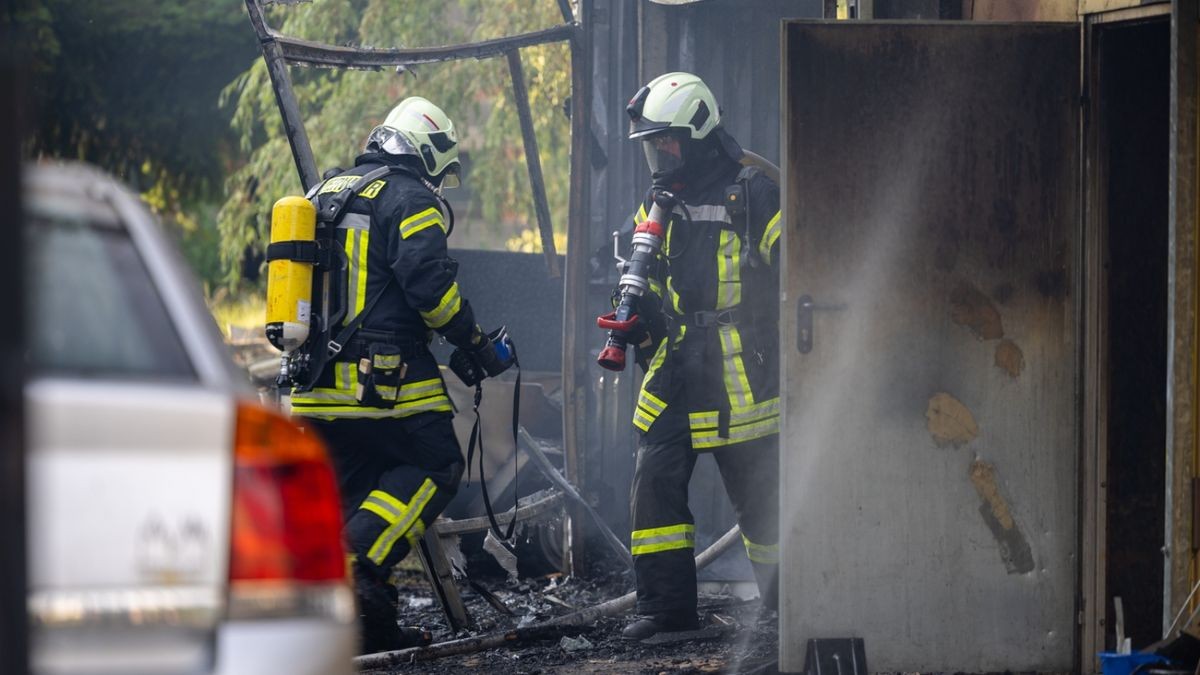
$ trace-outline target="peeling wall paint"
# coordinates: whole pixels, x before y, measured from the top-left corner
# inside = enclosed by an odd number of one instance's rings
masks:
[[[1023,352],[1016,343],[1007,339],[1003,339],[997,346],[995,352],[994,365],[1002,370],[1014,379],[1018,377],[1024,369],[1025,365]]]
[[[986,524],[998,543],[1002,560],[1009,574],[1019,574],[1032,571],[1035,565],[1030,545],[1018,526],[1007,501],[1001,492],[997,483],[995,467],[991,464],[977,459],[971,465],[969,475],[971,481],[983,502],[980,507],[980,512],[983,516]]]
[[[951,317],[954,322],[968,328],[981,340],[997,339],[1003,337],[1004,331],[1001,316],[988,297],[968,282],[960,282],[951,293]]]
[[[954,397],[943,392],[939,392],[930,399],[926,413],[927,427],[935,443],[940,447],[951,445],[959,447],[969,442],[978,436],[979,428],[970,410]]]

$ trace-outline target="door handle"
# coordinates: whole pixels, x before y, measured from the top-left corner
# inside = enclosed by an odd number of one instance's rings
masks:
[[[797,326],[797,348],[800,353],[805,354],[811,352],[814,343],[813,312],[817,310],[832,310],[839,311],[846,308],[845,303],[816,303],[810,295],[805,294],[800,297],[798,301]]]

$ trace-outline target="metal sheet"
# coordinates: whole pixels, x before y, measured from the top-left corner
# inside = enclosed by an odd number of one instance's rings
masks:
[[[785,292],[782,309],[786,443],[782,468],[781,671],[802,671],[805,639],[852,635],[865,638],[872,671],[1063,671],[1072,669],[1077,588],[1078,336],[1077,332],[1079,28],[1075,25],[790,23],[785,26]],[[797,351],[798,299],[804,293],[813,297],[812,352]]]

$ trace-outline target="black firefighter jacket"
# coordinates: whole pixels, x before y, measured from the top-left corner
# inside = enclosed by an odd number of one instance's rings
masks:
[[[456,278],[457,263],[447,255],[447,218],[437,197],[417,178],[409,172],[394,172],[367,185],[350,203],[336,231],[336,242],[344,254],[344,274],[336,274],[336,292],[344,295],[347,310],[342,326],[351,321],[380,292],[384,293],[338,359],[328,363],[311,392],[293,392],[291,402],[293,414],[320,418],[405,417],[424,412],[449,412],[453,411],[435,360],[426,345],[435,330],[454,345],[467,348],[482,338],[470,306],[460,293]],[[360,386],[359,360],[369,356],[372,339],[399,344],[404,371],[396,387],[385,387],[387,404],[363,405],[356,396]],[[355,167],[324,181],[317,190],[318,208],[362,176],[390,161],[388,156],[370,153],[358,156]],[[376,366],[396,365],[380,362]]]
[[[745,179],[747,218],[731,218],[725,204],[725,189],[736,183],[740,166],[728,159],[718,164],[691,188],[676,194],[682,201],[674,209],[667,228],[656,279],[650,280],[650,291],[642,300],[642,312],[660,307],[665,319],[666,331],[652,331],[654,343],[632,422],[644,435],[644,442],[667,442],[686,430],[694,450],[712,450],[772,435],[779,432],[778,365],[778,244],[781,231],[778,185],[757,171]],[[638,223],[646,218],[651,202],[649,192],[635,218]]]

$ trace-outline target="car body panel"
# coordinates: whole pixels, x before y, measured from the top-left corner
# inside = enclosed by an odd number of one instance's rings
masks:
[[[31,326],[50,329],[61,344],[41,353],[64,358],[34,369],[26,386],[28,537],[31,665],[34,673],[295,673],[350,674],[355,643],[353,596],[346,583],[306,584],[281,582],[278,589],[252,589],[252,603],[229,579],[237,402],[257,398],[244,373],[234,365],[187,264],[138,197],[94,168],[76,164],[40,164],[26,171],[26,211],[49,230],[30,230],[33,296]],[[114,235],[125,254],[95,267],[113,279],[89,277],[65,258],[73,233],[97,228],[105,242],[87,249],[104,256]],[[183,354],[168,374],[121,367],[131,361],[120,330],[139,331],[129,341],[168,340],[171,354]],[[92,329],[119,359],[114,368],[72,369],[76,364],[92,365],[87,353]],[[110,304],[129,297],[134,306],[122,320],[86,304],[94,296]],[[70,307],[105,325],[80,327],[75,315],[49,316]],[[72,223],[57,233],[56,219]],[[124,321],[143,319],[141,329]]]

